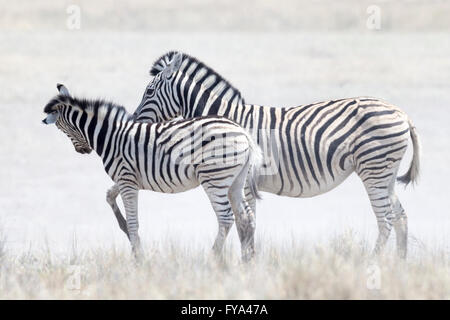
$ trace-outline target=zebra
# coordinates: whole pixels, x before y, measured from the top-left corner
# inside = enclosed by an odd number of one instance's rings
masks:
[[[253,241],[255,226],[254,214],[244,196],[244,186],[247,180],[252,186],[252,195],[259,198],[255,180],[257,169],[262,159],[261,151],[246,131],[232,121],[223,117],[209,116],[163,123],[137,123],[124,107],[102,100],[91,100],[72,97],[65,86],[58,85],[59,94],[49,101],[43,111],[48,116],[42,121],[46,124],[54,124],[70,138],[76,151],[83,154],[89,153],[94,149],[101,158],[106,172],[116,185],[109,191],[120,193],[126,212],[126,222],[116,205],[117,211],[113,209],[121,228],[127,235],[130,241],[134,255],[138,258],[143,255],[138,232],[138,190],[150,190],[166,193],[176,193],[186,191],[201,185],[205,191],[217,216],[219,229],[213,248],[218,255],[222,250],[225,239],[235,219],[241,244],[242,257],[244,261],[248,260],[254,255]]]
[[[259,190],[289,197],[312,197],[329,191],[337,186],[354,172],[360,177],[364,185],[376,217],[379,232],[373,253],[378,254],[383,250],[393,226],[396,232],[398,255],[406,259],[407,249],[407,216],[394,190],[395,183],[400,163],[407,148],[409,135],[413,146],[413,157],[408,171],[396,180],[406,184],[417,182],[420,164],[420,146],[417,131],[408,116],[397,107],[379,99],[370,97],[358,97],[326,101],[293,107],[279,108],[247,104],[239,91],[214,70],[192,56],[178,52],[171,51],[158,58],[149,71],[152,78],[146,88],[141,102],[134,114],[136,121],[149,122],[166,121],[180,116],[185,119],[201,116],[216,115],[227,117],[249,131],[263,151],[264,162],[258,184]],[[255,213],[255,201],[246,187],[249,202]]]

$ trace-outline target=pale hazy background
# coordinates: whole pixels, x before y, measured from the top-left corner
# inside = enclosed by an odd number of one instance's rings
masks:
[[[97,155],[78,155],[64,134],[41,123],[43,107],[56,92],[55,83],[64,83],[76,95],[108,98],[134,111],[149,80],[148,71],[153,61],[168,50],[177,49],[197,57],[215,69],[240,89],[247,102],[277,106],[290,106],[337,98],[366,95],[382,98],[401,107],[414,121],[422,141],[423,148],[421,180],[416,188],[398,186],[398,194],[409,216],[412,248],[449,247],[450,214],[448,206],[450,162],[450,1],[212,1],[206,5],[201,1],[116,1],[8,1],[0,0],[0,217],[10,250],[38,249],[47,245],[54,250],[64,250],[72,245],[74,236],[78,246],[89,247],[109,246],[112,242],[119,246],[129,246],[126,238],[121,232],[105,199],[105,190],[112,185]],[[266,194],[257,211],[257,233],[260,240],[287,241],[293,237],[307,244],[317,240],[324,240],[349,229],[374,243],[377,231],[375,219],[361,182],[353,174],[345,183],[327,194],[308,199],[287,198]],[[217,229],[216,219],[202,188],[181,194],[167,195],[144,191],[140,193],[140,236],[147,242],[164,239],[211,246]],[[370,29],[365,25],[369,16],[366,10],[371,5],[379,6],[381,16],[380,29]],[[81,13],[80,29],[69,29],[67,7],[78,5]],[[402,167],[402,173],[409,164],[411,154],[409,149]],[[237,234],[233,228],[230,242],[237,243]]]

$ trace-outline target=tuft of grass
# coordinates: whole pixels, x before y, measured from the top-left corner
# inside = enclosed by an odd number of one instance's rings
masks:
[[[86,250],[72,249],[65,255],[52,254],[48,248],[38,251],[29,250],[24,253],[14,253],[5,250],[0,240],[1,267],[0,299],[450,299],[450,265],[448,252],[435,247],[433,252],[424,251],[416,253],[405,261],[398,260],[392,251],[375,259],[370,256],[367,243],[351,232],[331,238],[328,242],[309,247],[295,241],[279,244],[263,239],[258,240],[258,253],[254,261],[248,264],[240,263],[238,248],[227,248],[222,259],[218,260],[212,257],[208,248],[185,245],[176,242],[152,243],[145,248],[146,255],[142,262],[137,264],[128,249],[120,249],[115,247]]]

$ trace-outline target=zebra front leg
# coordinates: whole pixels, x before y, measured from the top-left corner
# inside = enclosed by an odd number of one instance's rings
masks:
[[[120,210],[117,204],[116,199],[120,192],[119,190],[119,186],[116,184],[110,188],[107,192],[106,200],[111,207],[116,218],[118,222],[120,229],[125,233],[128,238],[129,240],[130,238],[128,233],[127,224],[127,223]]]
[[[134,256],[139,260],[143,255],[143,253],[138,232],[139,225],[138,220],[138,189],[133,187],[127,186],[119,186],[120,192],[125,209],[126,213],[126,221],[129,238]]]

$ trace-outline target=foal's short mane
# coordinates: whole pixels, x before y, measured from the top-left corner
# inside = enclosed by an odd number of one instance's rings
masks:
[[[214,70],[196,58],[182,52],[183,62],[188,59],[189,63],[187,64],[196,63],[202,68],[205,68],[209,74],[213,74],[228,88],[233,90],[233,91],[242,102],[244,105],[245,103],[243,96],[242,98],[241,92],[222,76]],[[150,73],[151,76],[155,76],[159,73],[169,64],[173,57],[178,51],[170,51],[159,58],[154,62],[151,68]]]
[[[54,97],[44,108],[44,113],[49,113],[53,111],[53,107],[59,104],[65,104],[77,107],[84,111],[91,111],[97,114],[100,108],[105,108],[106,110],[113,109],[113,108],[118,109],[118,112],[123,112],[130,117],[132,116],[128,112],[123,106],[116,104],[112,102],[101,99],[86,99],[84,98],[80,99],[60,94]]]

